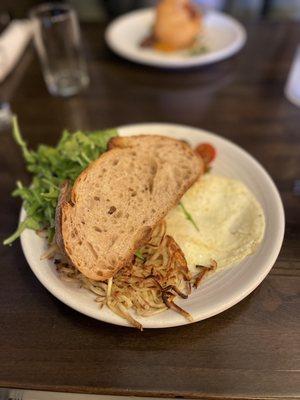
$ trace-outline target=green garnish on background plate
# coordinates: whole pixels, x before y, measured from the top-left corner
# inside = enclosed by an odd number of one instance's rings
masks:
[[[26,211],[26,218],[19,226],[15,233],[5,240],[3,244],[10,244],[20,236],[24,229],[42,230],[46,231],[46,235],[49,242],[53,240],[55,229],[55,211],[58,199],[61,184],[68,179],[72,184],[75,180],[86,167],[103,153],[107,150],[107,144],[110,138],[118,135],[117,130],[112,129],[89,132],[77,131],[71,134],[68,130],[63,131],[62,136],[56,147],[44,145],[39,145],[36,151],[29,150],[26,143],[21,135],[16,117],[14,116],[12,122],[12,129],[14,138],[17,144],[21,147],[28,171],[34,176],[31,185],[27,187],[20,182],[17,182],[17,186],[12,195],[21,197],[23,201],[23,206]]]
[[[188,51],[189,56],[197,56],[203,54],[208,53],[209,50],[208,47],[202,44],[197,44],[193,46],[192,46]]]

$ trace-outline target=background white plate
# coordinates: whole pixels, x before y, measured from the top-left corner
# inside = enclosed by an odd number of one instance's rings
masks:
[[[159,134],[187,140],[193,146],[201,142],[209,142],[217,148],[217,156],[213,168],[214,173],[239,179],[245,183],[254,194],[264,209],[266,224],[265,237],[262,244],[256,253],[230,269],[218,272],[206,279],[200,287],[186,300],[178,300],[178,304],[182,306],[193,316],[195,321],[199,321],[219,313],[239,302],[257,287],[269,272],[275,262],[282,244],[284,232],[284,213],[282,203],[276,187],[270,177],[258,162],[243,150],[234,144],[218,136],[196,128],[169,124],[157,124],[141,124],[119,127],[119,134],[123,136],[139,134]],[[127,326],[127,322],[115,315],[106,306],[100,311],[94,300],[94,296],[85,290],[59,280],[54,264],[48,260],[41,261],[40,257],[47,248],[45,240],[36,235],[34,231],[26,230],[21,234],[21,242],[25,256],[32,270],[39,280],[52,294],[63,302],[76,310],[94,318],[114,324]],[[161,314],[148,318],[138,318],[145,328],[161,328],[181,325],[189,323],[182,316],[169,310]],[[26,214],[22,209],[21,218]]]
[[[165,53],[139,47],[139,44],[149,33],[154,20],[154,9],[142,9],[124,15],[114,20],[108,27],[105,33],[106,42],[112,50],[121,56],[135,62],[159,67],[176,68],[182,68],[203,65],[216,62],[232,56],[242,48],[246,40],[246,32],[243,26],[237,21],[231,17],[223,13],[215,11],[209,11],[204,18],[204,25],[203,42],[208,49],[207,53],[192,56],[188,56],[185,52]]]

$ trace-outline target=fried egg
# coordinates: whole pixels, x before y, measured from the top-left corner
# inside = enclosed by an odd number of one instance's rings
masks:
[[[263,209],[248,188],[240,181],[210,174],[206,174],[186,192],[181,201],[186,211],[190,214],[198,229],[188,220],[181,206],[176,207],[170,211],[166,218],[167,226],[167,233],[175,239],[184,253],[191,272],[196,272],[196,265],[210,265],[211,258],[217,261],[218,269],[235,265],[254,252],[263,239],[265,228],[265,221]]]

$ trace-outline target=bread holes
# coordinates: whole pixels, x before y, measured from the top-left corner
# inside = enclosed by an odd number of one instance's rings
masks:
[[[102,233],[102,229],[98,228],[100,227],[94,226],[93,228],[96,232],[101,233]]]
[[[151,177],[149,177],[149,191],[151,195],[153,193],[154,179],[157,173],[157,171],[158,167],[156,162],[153,162],[150,168]]]
[[[115,166],[119,163],[119,159],[115,159],[112,164],[114,166]]]
[[[153,192],[154,180],[152,180],[149,184],[149,191],[151,195]]]
[[[117,235],[113,235],[110,239],[110,248],[113,246],[117,239]]]
[[[98,255],[95,249],[92,244],[88,241],[87,240],[87,244],[91,251],[91,252],[95,259],[98,259]]]
[[[108,215],[109,214],[111,215],[117,210],[115,206],[111,206],[108,211]]]
[[[100,201],[100,197],[98,196],[94,196],[94,200],[96,201]]]
[[[186,170],[190,171],[190,170],[189,166],[184,164],[185,160],[183,158],[182,163],[182,164],[181,168],[186,171]]]
[[[84,225],[86,224],[85,221],[81,220],[81,224]]]
[[[76,194],[72,191],[70,195],[70,200],[69,198],[68,204],[69,206],[74,207],[77,199],[76,196]]]
[[[107,262],[108,260],[108,265],[105,267],[110,270],[114,270],[115,268],[116,263],[117,265],[117,258],[113,255],[112,255],[108,258]]]
[[[151,175],[155,176],[157,172],[158,167],[156,162],[154,160],[152,164],[151,163],[150,171]]]
[[[131,194],[131,197],[135,197],[137,194],[136,190],[135,192],[134,190]]]

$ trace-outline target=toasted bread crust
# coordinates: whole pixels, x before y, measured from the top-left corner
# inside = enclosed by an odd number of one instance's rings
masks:
[[[63,238],[62,233],[62,209],[64,204],[69,202],[70,200],[71,190],[72,188],[69,181],[64,181],[60,188],[60,194],[59,196],[55,214],[55,240],[61,252],[65,254],[65,247]]]

